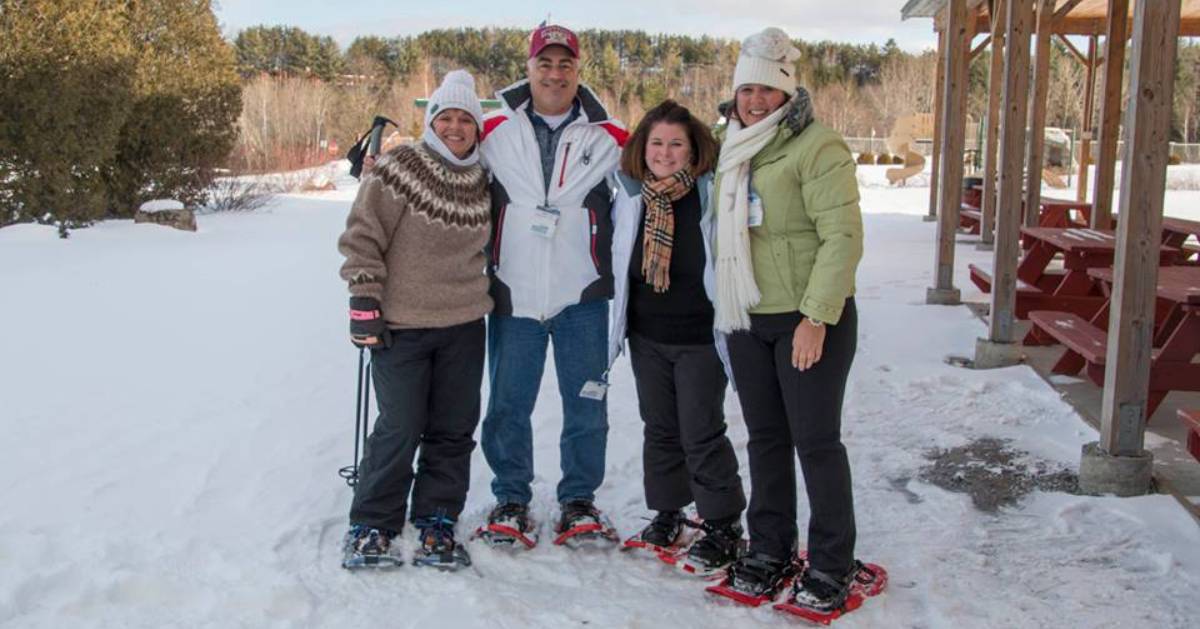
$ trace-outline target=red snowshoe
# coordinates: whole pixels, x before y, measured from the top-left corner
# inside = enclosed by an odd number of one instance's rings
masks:
[[[877,596],[887,588],[888,572],[877,564],[865,564],[856,561],[856,567],[844,584],[812,570],[805,570],[797,581],[787,601],[774,605],[774,609],[803,618],[811,622],[825,625],[861,607],[867,598]]]

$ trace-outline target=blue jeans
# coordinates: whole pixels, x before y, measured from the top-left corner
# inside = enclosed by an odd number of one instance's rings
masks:
[[[604,477],[606,444],[608,429],[606,401],[582,398],[579,393],[587,381],[600,379],[606,367],[609,305],[606,300],[571,306],[545,322],[523,317],[491,315],[488,327],[488,356],[490,391],[487,412],[483,422],[481,440],[484,455],[495,476],[491,490],[500,503],[528,504],[532,500],[533,452],[531,417],[542,380],[548,342],[552,339],[559,390],[563,401],[563,418],[560,446],[562,478],[557,487],[557,498],[560,503],[576,499],[592,500]]]

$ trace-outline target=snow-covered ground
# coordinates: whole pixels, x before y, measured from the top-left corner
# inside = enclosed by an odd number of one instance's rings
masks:
[[[337,192],[282,196],[262,212],[200,216],[198,234],[116,220],[58,239],[53,228],[20,225],[0,232],[0,627],[659,627],[785,626],[794,622],[771,611],[729,607],[707,599],[702,585],[651,561],[636,561],[621,553],[573,553],[548,544],[516,557],[472,545],[477,570],[450,575],[410,568],[391,574],[349,574],[337,565],[350,491],[334,473],[352,454],[355,352],[345,337],[345,290],[336,273],[341,260],[334,246],[354,191],[353,182],[340,173]],[[988,515],[973,508],[970,498],[915,480],[929,448],[958,446],[985,435],[1006,438],[1038,458],[1071,467],[1094,432],[1028,367],[974,373],[945,364],[946,354],[969,354],[985,327],[964,308],[924,306],[931,275],[934,225],[915,218],[926,211],[928,187],[887,188],[880,167],[861,168],[868,249],[859,273],[860,345],[847,397],[843,430],[854,468],[860,556],[890,568],[890,591],[839,623],[848,626],[957,627],[1194,627],[1200,579],[1200,528],[1170,497],[1094,498],[1036,492],[1019,506]],[[607,479],[598,499],[625,535],[643,526],[639,422],[629,364],[623,358],[614,375]],[[559,402],[553,370],[548,368],[535,418],[537,470],[534,511],[550,520],[558,464]],[[477,451],[462,532],[481,521],[490,503],[488,469]],[[745,470],[746,434],[736,398],[730,394],[725,411]],[[1168,212],[1186,216],[1200,212],[1200,191],[1171,191]],[[962,261],[987,260],[972,247],[959,247]],[[964,261],[958,285],[967,290]]]

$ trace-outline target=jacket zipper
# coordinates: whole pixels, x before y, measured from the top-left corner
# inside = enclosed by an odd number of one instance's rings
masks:
[[[497,220],[496,233],[492,254],[492,261],[493,267],[498,267],[500,259],[500,251],[502,240],[502,235],[505,215],[507,208],[507,204],[501,207]]]
[[[564,155],[560,172],[560,179],[558,183],[559,187],[562,188],[565,182],[565,176],[567,168],[569,152],[572,144],[569,141],[565,146]]]
[[[591,239],[590,246],[590,251],[592,260],[597,273],[600,274],[600,266],[597,254],[598,227],[596,215],[595,211],[589,208],[590,232]]]

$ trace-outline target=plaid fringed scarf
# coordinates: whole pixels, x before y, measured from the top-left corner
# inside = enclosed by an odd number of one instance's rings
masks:
[[[674,232],[674,216],[671,196],[654,191],[651,186],[657,179],[652,173],[648,173],[642,187],[642,194],[645,209],[643,258],[642,271],[647,283],[653,285],[656,293],[665,293],[669,286],[669,274]],[[688,192],[695,184],[695,178],[686,168],[672,175]]]

